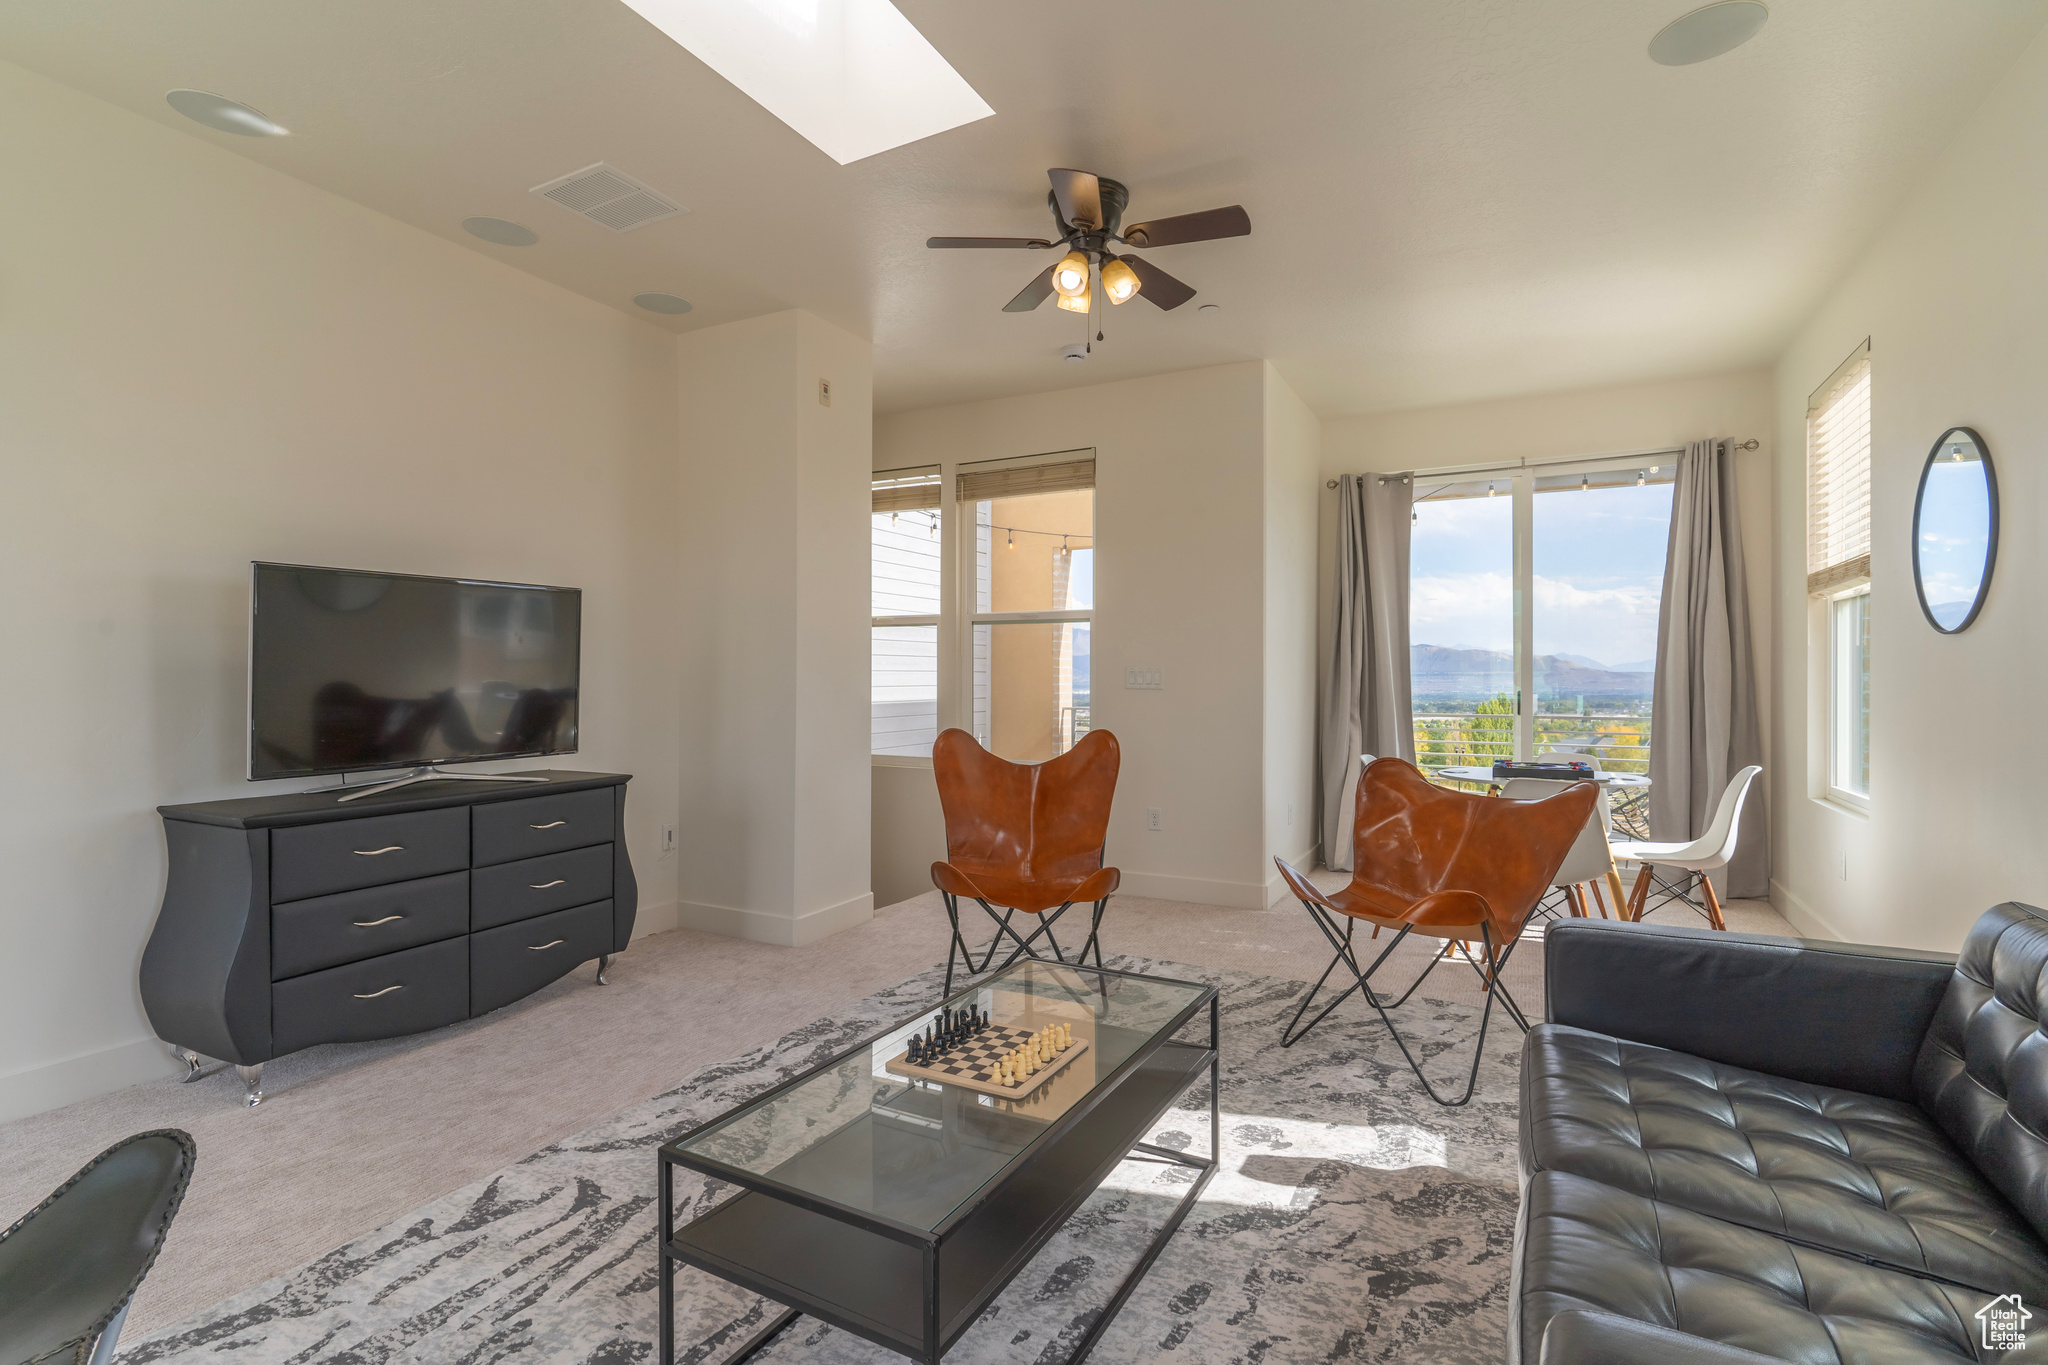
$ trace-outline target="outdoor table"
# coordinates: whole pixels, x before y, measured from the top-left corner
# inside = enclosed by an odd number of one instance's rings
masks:
[[[1651,779],[1647,775],[1601,771],[1581,780],[1593,781],[1605,791],[1618,796],[1625,794],[1639,796],[1651,787]],[[1483,784],[1497,791],[1498,785],[1490,765],[1482,766],[1451,766],[1436,770],[1434,776],[1440,779],[1463,783]],[[1623,912],[1626,902],[1619,873],[1610,857],[1606,881],[1616,903],[1618,916]],[[1647,837],[1647,831],[1632,829],[1641,837]],[[1631,828],[1637,824],[1631,815],[1629,822]]]

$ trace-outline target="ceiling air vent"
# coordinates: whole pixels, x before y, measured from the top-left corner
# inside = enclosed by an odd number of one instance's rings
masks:
[[[534,187],[531,191],[614,231],[623,232],[686,212],[684,208],[604,163],[598,163],[552,181]]]

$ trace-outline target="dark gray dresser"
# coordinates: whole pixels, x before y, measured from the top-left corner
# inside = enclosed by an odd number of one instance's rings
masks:
[[[410,1034],[481,1015],[530,994],[585,962],[598,959],[600,984],[610,955],[627,947],[638,895],[623,836],[627,775],[549,771],[541,784],[427,783],[338,804],[335,793],[303,793],[160,807],[170,864],[164,902],[141,963],[139,990],[155,1032],[184,1055],[191,1076],[207,1056],[239,1067],[252,1105],[260,1103],[263,1062],[309,1046]]]

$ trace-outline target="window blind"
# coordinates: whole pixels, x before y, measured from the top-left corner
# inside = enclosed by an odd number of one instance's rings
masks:
[[[1807,580],[1810,593],[1823,593],[1870,576],[1870,385],[1869,344],[1866,340],[1810,398],[1807,422],[1808,482],[1808,515]]]
[[[942,483],[939,466],[931,466],[881,471],[873,474],[871,484],[873,512],[896,512],[939,508],[942,500]]]
[[[1095,460],[1092,455],[1082,459],[978,471],[961,471],[957,477],[957,496],[960,501],[981,501],[1094,488],[1095,482]]]

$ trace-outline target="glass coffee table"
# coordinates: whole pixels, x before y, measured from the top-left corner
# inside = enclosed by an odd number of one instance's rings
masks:
[[[1193,1168],[1198,1174],[1069,1359],[1077,1363],[1087,1355],[1213,1176],[1219,1147],[1217,991],[1201,984],[1026,959],[662,1147],[659,1154],[660,1360],[676,1361],[674,1279],[677,1265],[693,1266],[786,1307],[727,1360],[732,1365],[755,1354],[803,1314],[933,1365],[1119,1163],[1133,1155]],[[1061,1024],[1079,1050],[1016,1100],[965,1086],[897,1075],[887,1069],[945,1008],[986,1014],[994,1026],[1031,1032]],[[1190,1155],[1141,1141],[1186,1089],[1206,1075],[1210,1083],[1209,1155]],[[737,1187],[741,1192],[681,1227],[674,1226],[674,1171],[679,1166]],[[1207,1044],[1179,1041],[1174,1036],[1207,1008]]]

